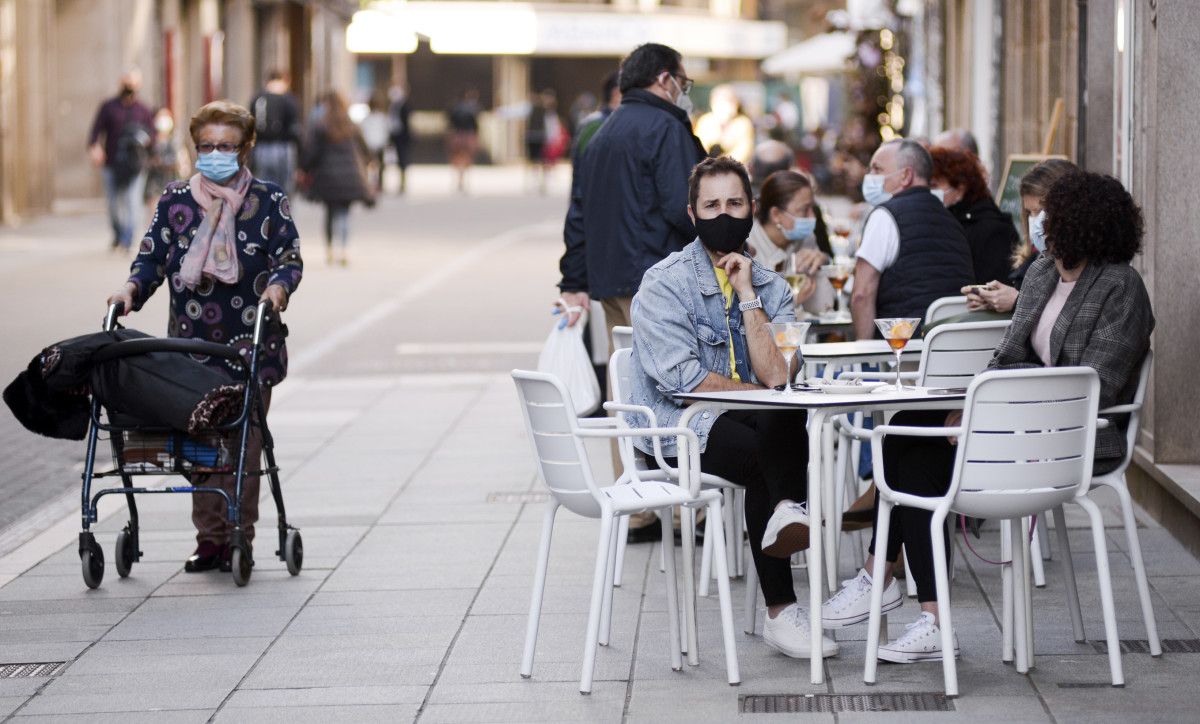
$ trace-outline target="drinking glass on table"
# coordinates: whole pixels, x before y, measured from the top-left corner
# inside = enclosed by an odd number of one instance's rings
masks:
[[[915,332],[920,322],[920,318],[879,318],[874,320],[876,325],[892,349],[896,357],[896,391],[900,393],[903,389],[900,376],[900,370],[902,351]]]
[[[821,268],[829,280],[836,293],[836,298],[835,309],[838,315],[845,316],[846,308],[843,293],[843,289],[849,277],[852,270],[852,266],[844,261],[837,261]]]
[[[784,263],[783,274],[784,278],[790,286],[793,298],[798,297],[804,287],[808,275],[799,270],[797,265],[795,253],[789,253]]]
[[[796,352],[804,342],[810,324],[806,322],[780,322],[776,323],[767,323],[774,341],[784,358],[787,369],[787,377],[784,384],[783,395],[794,395],[791,385],[793,378],[791,371],[791,364]]]

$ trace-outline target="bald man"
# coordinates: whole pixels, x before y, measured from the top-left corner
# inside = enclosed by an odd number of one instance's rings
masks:
[[[938,147],[968,152],[977,157],[979,156],[978,144],[972,133],[968,129],[957,128],[944,131],[934,138],[933,146]]]

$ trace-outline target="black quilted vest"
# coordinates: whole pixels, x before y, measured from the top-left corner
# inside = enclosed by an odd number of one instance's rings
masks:
[[[923,318],[929,305],[938,298],[961,295],[960,288],[973,282],[973,267],[970,249],[960,224],[935,196],[925,187],[915,187],[901,192],[879,207],[892,215],[898,227],[900,243],[897,260],[881,275],[876,303],[876,317],[904,317]]]

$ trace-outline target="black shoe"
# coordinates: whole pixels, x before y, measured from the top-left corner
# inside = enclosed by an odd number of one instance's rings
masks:
[[[185,561],[184,570],[189,573],[203,572],[213,570],[223,565],[224,549],[217,544],[205,541],[199,544],[193,554]]]
[[[661,530],[661,521],[656,517],[650,524],[636,528],[630,528],[628,531],[627,542],[630,544],[635,544],[660,541],[662,537]]]

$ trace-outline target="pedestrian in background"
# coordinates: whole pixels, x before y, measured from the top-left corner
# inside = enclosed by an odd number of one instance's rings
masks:
[[[184,177],[188,174],[189,162],[188,156],[184,153],[175,137],[175,127],[173,115],[169,109],[161,108],[154,115],[155,138],[149,156],[147,180],[143,197],[147,201],[158,198],[168,183]]]
[[[548,175],[569,144],[569,133],[558,114],[557,107],[557,96],[553,89],[544,89],[532,101],[529,115],[526,122],[525,139],[527,161],[537,179],[537,189],[540,194],[546,193]]]
[[[407,187],[407,169],[410,164],[410,148],[412,139],[410,121],[410,108],[408,94],[404,84],[396,84],[389,91],[390,104],[388,109],[389,135],[396,157],[396,161],[399,171],[399,194],[405,194]]]
[[[268,299],[275,310],[283,311],[300,282],[303,270],[297,231],[286,194],[273,182],[253,177],[247,166],[255,141],[255,118],[243,107],[224,100],[204,105],[192,118],[188,129],[197,151],[196,172],[189,180],[170,183],[159,201],[154,220],[142,241],[125,286],[108,298],[108,304],[122,303],[122,315],[139,310],[165,281],[171,298],[167,336],[204,340],[245,351],[254,329],[257,301]],[[197,493],[193,495],[192,521],[196,528],[197,548],[185,563],[185,571],[230,570],[229,528],[224,498]],[[272,390],[287,374],[286,331],[267,323],[260,372],[264,410],[269,406]],[[253,541],[258,512],[260,475],[244,477],[242,523],[248,544]],[[199,474],[190,481],[196,486],[219,487],[234,496],[235,475]],[[255,424],[247,442],[246,462],[252,471],[261,467],[262,434]],[[243,371],[240,364],[208,355],[201,361],[227,374]]]
[[[106,197],[108,214],[113,234],[111,248],[130,249],[135,226],[142,223],[145,210],[144,197],[148,162],[154,131],[153,113],[136,97],[141,85],[141,73],[131,69],[121,77],[119,94],[105,101],[99,106],[92,125],[88,140],[90,159],[101,171]]]
[[[351,205],[356,202],[374,205],[374,197],[370,190],[366,170],[367,148],[361,133],[348,115],[346,103],[337,91],[328,91],[322,98],[322,111],[310,131],[304,146],[302,167],[308,179],[310,197],[326,205],[325,221],[326,259],[328,264],[340,263],[344,267],[348,262],[347,251]]]
[[[370,96],[368,113],[360,122],[359,127],[368,151],[368,176],[372,193],[377,196],[383,190],[384,153],[389,141],[389,121],[387,113],[388,103],[386,95],[381,91],[376,91]]]
[[[301,139],[299,106],[294,96],[290,93],[288,76],[280,69],[269,71],[264,89],[251,100],[250,107],[255,118],[257,141],[254,148],[253,167],[258,177],[273,181],[291,195],[294,188],[294,178],[299,144]]]
[[[706,155],[691,129],[689,92],[693,84],[684,71],[681,54],[667,46],[651,43],[640,46],[621,62],[619,87],[622,102],[589,141],[576,175],[564,230],[565,251],[560,261],[562,298],[572,307],[587,309],[593,297],[601,302],[605,313],[610,347],[612,327],[631,325],[630,305],[646,270],[695,239],[695,228],[688,214],[688,180],[694,166]],[[652,514],[631,515],[630,541],[656,540],[657,518]],[[568,324],[577,323],[578,311],[568,313]]]
[[[462,193],[466,192],[465,181],[466,173],[473,161],[478,147],[478,134],[479,94],[477,89],[469,88],[463,94],[462,98],[448,113],[447,149],[450,162],[456,172],[456,182],[458,191]]]
[[[699,118],[696,123],[696,134],[710,156],[727,155],[745,165],[750,165],[755,147],[755,130],[753,121],[745,114],[735,90],[731,85],[723,84],[713,88],[710,99],[710,111]]]

